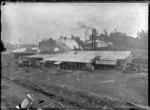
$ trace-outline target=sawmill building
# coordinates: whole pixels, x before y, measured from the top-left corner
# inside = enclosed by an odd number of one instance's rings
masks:
[[[131,63],[133,59],[133,55],[131,51],[71,51],[67,52],[61,53],[48,58],[49,57],[42,59],[48,64],[52,64],[57,65],[62,69],[69,69],[78,70],[95,69],[95,70],[102,69],[123,69],[127,63]]]

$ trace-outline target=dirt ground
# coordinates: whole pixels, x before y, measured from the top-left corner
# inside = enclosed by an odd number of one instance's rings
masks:
[[[35,103],[34,103],[32,107],[34,108],[35,106],[35,108],[40,107],[48,107],[52,108],[54,107],[58,107],[62,108],[61,107],[57,102],[57,101],[52,100],[44,95],[31,90],[25,88],[15,84],[7,80],[3,79],[2,80],[2,85],[1,83],[2,91],[1,95],[2,97],[2,101],[1,99],[2,106],[1,108],[5,109],[10,108],[14,108],[17,104],[21,104],[19,103],[23,101],[23,99],[25,99],[27,97],[26,94],[33,94],[34,96]],[[40,104],[38,104],[38,99],[43,100],[44,100],[44,102]]]
[[[114,99],[114,98],[122,100],[126,100],[130,102],[133,102],[138,104],[147,105],[148,97],[148,80],[147,73],[143,73],[143,75],[138,74],[140,73],[125,74],[118,72],[111,70],[113,71],[107,72],[109,71],[102,71],[89,73],[87,72],[77,72],[73,74],[71,73],[66,74],[60,73],[60,74],[49,72],[48,73],[46,72],[43,73],[39,72],[34,72],[28,75],[23,74],[23,77],[29,77],[35,80],[42,81],[49,83],[53,83],[58,84],[65,85],[69,87],[78,89],[89,92],[96,93],[102,95],[106,95]]]
[[[42,107],[47,108],[61,108],[65,106],[61,104],[61,103],[55,100],[53,100],[46,96],[38,92],[36,92],[32,90],[26,88],[16,84],[13,82],[5,78],[5,77],[10,79],[13,80],[17,78],[20,70],[13,61],[11,56],[8,54],[4,54],[4,57],[2,57],[2,75],[4,78],[2,76],[1,78],[1,109],[3,110],[7,110],[11,108],[15,108],[15,106],[21,103],[27,96],[27,94],[32,94],[35,101],[34,102],[32,106],[34,108]],[[38,104],[38,100],[44,100],[44,102],[40,104]]]
[[[41,68],[43,69],[28,67],[19,67],[14,63],[14,59],[11,58],[9,54],[2,54],[2,75],[7,77],[13,80],[19,78],[24,78],[37,82],[41,82],[49,84],[54,83],[52,84],[57,84],[65,86],[70,88],[77,89],[91,93],[94,93],[112,98],[112,99],[123,100],[142,105],[148,105],[148,74],[146,73],[123,73],[120,71],[111,70],[91,71],[58,71],[48,68]],[[17,104],[22,100],[23,100],[27,93],[31,93],[38,97],[42,99],[48,100],[48,102],[52,103],[53,106],[59,106],[59,104],[54,104],[53,100],[47,97],[42,94],[33,92],[33,91],[9,82],[3,79],[1,84],[2,90],[2,99],[1,103],[3,108],[6,106],[13,106]],[[13,97],[16,101],[12,101]]]

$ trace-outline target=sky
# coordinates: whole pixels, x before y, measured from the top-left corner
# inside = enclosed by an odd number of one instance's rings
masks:
[[[117,31],[124,32],[131,36],[136,37],[136,32],[142,30],[148,31],[148,3],[5,3],[7,4],[1,7],[2,13],[1,12],[2,20],[2,28],[1,39],[8,42],[15,43],[19,43],[19,39],[21,39],[22,43],[35,43],[36,41],[40,41],[41,39],[50,38],[56,39],[60,37],[60,35],[71,37],[71,35],[79,36],[83,41],[85,36],[85,31],[88,31],[88,34],[91,34],[92,28],[96,28],[98,33],[103,33],[104,29],[109,33],[116,29]]]

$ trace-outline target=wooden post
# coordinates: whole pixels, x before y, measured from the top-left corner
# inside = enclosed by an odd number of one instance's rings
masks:
[[[80,68],[80,62],[79,64],[79,70]]]
[[[81,70],[81,64],[79,62],[79,67]]]
[[[123,68],[123,72],[124,71],[126,66],[126,61]]]
[[[70,69],[72,69],[72,61],[70,64]]]
[[[64,68],[65,70],[66,68],[66,61],[63,66]]]
[[[72,63],[70,63],[69,69],[73,68],[72,67]]]
[[[75,63],[76,69],[79,69],[77,67],[77,63]]]
[[[62,69],[62,62],[60,65],[60,69]]]
[[[65,69],[65,63],[64,62],[62,66],[64,66],[61,68]]]
[[[73,69],[73,63],[71,61],[71,68],[69,69]]]
[[[142,63],[141,65],[141,69],[140,67],[141,70],[140,71],[144,70],[142,68]]]

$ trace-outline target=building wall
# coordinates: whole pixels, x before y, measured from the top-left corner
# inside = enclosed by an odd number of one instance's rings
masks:
[[[125,66],[126,59],[121,60],[123,59],[118,60],[118,62],[116,68],[118,70],[123,70],[124,64]]]
[[[117,69],[119,70],[123,70],[125,64],[128,63],[132,63],[133,58],[133,54],[132,53],[125,59],[120,59],[118,60]]]
[[[93,68],[86,65],[88,64],[84,63],[79,62],[81,63],[77,62],[63,62],[60,64],[60,68],[63,69],[82,69],[80,70],[88,69]],[[127,63],[131,63],[133,58],[133,54],[131,53],[127,58],[123,59],[118,59],[117,65],[116,66],[106,65],[104,67],[105,68],[109,67],[107,68],[113,68],[119,70],[123,70],[125,64]],[[103,66],[101,64],[100,66],[103,68]]]
[[[97,47],[107,47],[107,43],[103,42],[98,42],[97,45]]]
[[[74,62],[63,62],[60,64],[60,68],[63,69],[70,69],[77,70],[75,69],[79,70],[83,70],[88,69],[86,65],[86,63],[82,63]]]
[[[85,63],[73,62],[63,62],[59,65],[61,69],[65,69],[78,70],[92,70],[92,67],[95,67],[93,69],[99,70],[103,69],[101,70],[106,69],[110,69],[123,70],[124,66],[127,61],[128,60],[124,59],[122,60],[118,60],[116,67],[115,65],[104,65],[100,64],[102,65],[92,64],[90,67],[89,64]],[[53,67],[51,66],[55,64],[52,64],[55,62],[51,62],[50,66],[48,63],[47,65],[49,65],[49,67]]]
[[[110,65],[98,64],[94,64],[94,69],[97,70],[105,70],[116,69],[116,66],[114,65]]]
[[[29,58],[32,63],[37,63],[38,61],[42,61],[44,59],[42,58]]]
[[[34,55],[36,53],[24,53],[18,52],[20,53],[13,53],[13,55],[15,59],[19,59],[19,57],[21,57],[29,55]]]

